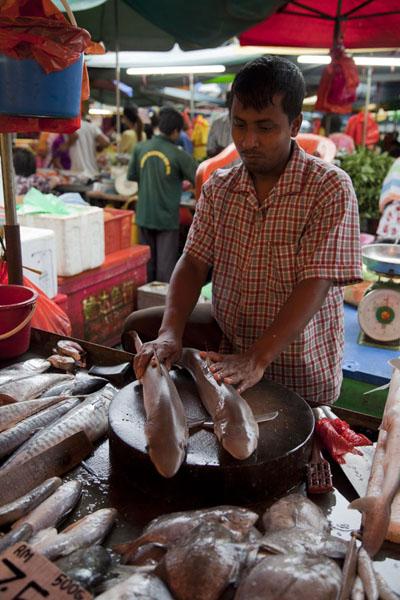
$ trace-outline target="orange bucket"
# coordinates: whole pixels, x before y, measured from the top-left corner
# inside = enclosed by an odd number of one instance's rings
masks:
[[[0,360],[5,360],[22,354],[29,349],[31,328],[31,320],[35,311],[38,294],[35,290],[27,287],[18,285],[2,284],[0,287]]]

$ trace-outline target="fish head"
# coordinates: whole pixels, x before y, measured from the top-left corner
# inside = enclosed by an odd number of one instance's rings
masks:
[[[224,420],[219,423],[215,423],[215,433],[221,441],[224,448],[235,458],[239,460],[248,459],[257,447],[259,432],[257,424],[253,418],[254,423],[247,423],[242,420],[237,422]]]
[[[238,540],[243,540],[253,525],[254,525],[260,516],[256,513],[243,507],[220,506],[210,511],[210,514],[217,512],[217,516],[218,522],[230,530]]]
[[[160,427],[160,423],[148,419],[145,428],[145,432],[147,443],[147,450],[151,460],[159,473],[164,477],[169,478],[175,475],[185,458],[186,446],[184,439],[180,439],[174,434],[174,430],[166,424]]]

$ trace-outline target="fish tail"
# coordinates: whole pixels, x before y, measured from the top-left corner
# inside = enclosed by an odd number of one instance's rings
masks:
[[[390,505],[387,500],[381,496],[368,496],[366,497],[357,499],[349,504],[349,509],[356,509],[363,513],[362,544],[367,552],[371,557],[375,555],[383,544],[390,521]]]

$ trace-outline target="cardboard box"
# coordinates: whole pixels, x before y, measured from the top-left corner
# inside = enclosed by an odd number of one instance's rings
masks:
[[[39,274],[27,269],[23,269],[23,275],[46,294],[50,299],[57,295],[56,243],[55,235],[53,231],[46,229],[40,229],[32,227],[20,227],[20,232],[22,263],[23,267],[28,267],[41,272]]]
[[[52,230],[55,234],[56,244],[57,276],[72,276],[97,267],[103,264],[105,256],[104,245],[104,224],[103,209],[98,207],[79,207],[79,211],[69,215],[60,215],[40,213],[30,214],[18,214],[18,220],[21,225]]]
[[[66,311],[70,319],[72,328],[72,336],[81,339],[107,346],[114,346],[120,343],[124,319],[136,308],[137,288],[146,283],[146,266],[151,254],[148,246],[137,245],[108,255],[104,263],[101,267],[70,277],[58,277],[58,288],[59,292],[66,295],[68,299]]]

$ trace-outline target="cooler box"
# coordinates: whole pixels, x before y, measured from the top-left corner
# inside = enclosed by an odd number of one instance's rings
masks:
[[[57,295],[57,279],[56,256],[56,241],[54,232],[47,229],[40,229],[33,227],[20,227],[20,233],[22,260],[23,267],[29,267],[42,273],[36,273],[27,269],[23,269],[23,275],[27,278],[50,298],[52,298]]]
[[[165,305],[165,304],[169,283],[164,282],[153,281],[138,288],[137,293],[137,310],[152,307]],[[210,300],[204,296],[200,295],[197,303],[201,303],[210,302]]]
[[[103,209],[98,207],[85,207],[70,215],[61,215],[40,213],[30,214],[17,214],[20,225],[53,230],[55,234],[56,243],[57,275],[63,277],[76,275],[89,269],[93,269],[103,264],[105,256],[104,243],[104,224]]]
[[[151,254],[148,246],[138,245],[108,255],[103,265],[96,269],[88,271],[72,277],[58,277],[58,289],[60,293],[67,295],[68,301],[66,311],[70,319],[72,328],[72,336],[81,339],[107,346],[114,346],[120,343],[124,320],[136,307],[136,296],[137,288],[146,282],[146,266]]]

